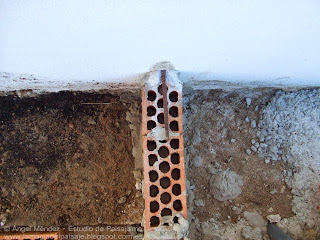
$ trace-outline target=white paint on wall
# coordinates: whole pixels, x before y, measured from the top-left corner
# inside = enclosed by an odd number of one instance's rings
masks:
[[[0,0],[0,72],[36,74],[58,81],[68,82],[81,81],[124,82],[131,76],[148,71],[153,64],[160,61],[171,61],[177,69],[182,71],[181,76],[183,80],[217,80],[239,82],[265,82],[276,84],[320,85],[320,43],[320,2],[316,0],[300,1],[296,0],[226,1],[196,1],[184,0],[166,1],[84,0]]]

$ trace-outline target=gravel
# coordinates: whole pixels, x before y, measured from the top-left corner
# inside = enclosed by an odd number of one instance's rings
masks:
[[[250,106],[252,101],[251,98],[246,98],[246,103],[248,108]]]
[[[260,146],[258,156],[267,163],[271,161],[283,161],[286,167],[285,176],[285,180],[293,195],[292,210],[297,216],[285,220],[286,222],[282,224],[289,232],[294,224],[296,230],[295,234],[299,234],[298,229],[302,229],[305,223],[311,228],[318,225],[317,230],[320,231],[320,212],[314,210],[317,206],[316,193],[320,191],[315,190],[320,181],[320,89],[306,89],[290,92],[278,91],[268,104],[260,112],[260,118],[258,126],[260,126],[259,133]]]
[[[252,151],[250,149],[246,149],[246,153],[249,155],[251,155]]]
[[[255,120],[252,120],[251,123],[251,128],[256,128],[257,125]]]

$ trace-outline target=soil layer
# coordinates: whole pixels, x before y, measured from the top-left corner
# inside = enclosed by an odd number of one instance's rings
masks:
[[[60,92],[59,93],[45,94],[34,98],[13,96],[5,96],[0,98],[0,192],[1,222],[7,225],[47,226],[109,224],[139,223],[142,217],[143,201],[141,196],[136,199],[135,179],[133,173],[135,166],[132,151],[132,142],[130,128],[125,116],[131,104],[122,102],[120,96],[107,93],[98,93]],[[126,93],[132,103],[140,101],[136,94]]]

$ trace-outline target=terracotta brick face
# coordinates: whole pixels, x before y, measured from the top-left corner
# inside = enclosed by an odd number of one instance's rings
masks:
[[[145,189],[145,227],[147,231],[153,230],[159,227],[167,226],[177,222],[176,215],[178,214],[187,219],[186,190],[184,152],[182,114],[182,86],[175,74],[175,73],[166,72],[167,102],[167,108],[164,106],[165,102],[162,93],[161,71],[151,72],[151,76],[142,89],[142,124],[143,146],[144,175]],[[167,126],[169,135],[166,135],[166,129],[165,116],[167,114],[168,118]],[[166,113],[164,109],[168,109]]]

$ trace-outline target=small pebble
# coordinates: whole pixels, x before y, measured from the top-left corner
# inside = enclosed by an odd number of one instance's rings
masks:
[[[248,108],[251,104],[251,98],[246,98],[246,103]]]
[[[253,138],[251,141],[252,144],[255,144],[256,142]]]
[[[257,148],[259,148],[260,144],[257,142],[253,144],[255,145],[254,146]]]
[[[257,152],[257,148],[255,146],[251,146],[251,149],[253,152]]]
[[[248,124],[250,121],[249,117],[246,117],[245,120]]]
[[[204,206],[204,201],[201,199],[196,200],[194,202],[195,206],[200,207],[204,207],[205,205]]]
[[[259,106],[257,105],[254,110],[256,113],[259,109]]]
[[[119,205],[120,204],[121,204],[125,203],[127,199],[126,196],[124,196],[122,197],[118,200]]]
[[[268,164],[270,163],[270,160],[269,159],[265,159],[265,163]]]
[[[256,122],[257,121],[253,120],[251,122],[251,128],[256,128]]]
[[[260,146],[262,148],[266,148],[268,145],[264,143],[261,143]]]
[[[267,211],[271,213],[272,212],[275,210],[271,207],[267,210]]]
[[[271,140],[272,138],[271,134],[270,136],[268,136],[267,135],[266,140]]]
[[[201,157],[199,156],[195,156],[197,157],[194,157],[192,162],[193,166],[195,166],[197,168],[201,166],[202,166],[203,161]]]
[[[251,155],[251,153],[252,153],[250,149],[246,149],[246,153],[249,155]]]
[[[233,139],[233,138],[229,141],[232,143],[236,142],[236,139]]]
[[[91,117],[88,121],[88,124],[92,125],[96,125],[96,123]]]
[[[277,223],[281,221],[281,216],[278,214],[274,215],[269,215],[266,217],[270,223]]]

